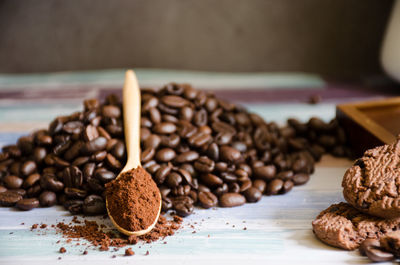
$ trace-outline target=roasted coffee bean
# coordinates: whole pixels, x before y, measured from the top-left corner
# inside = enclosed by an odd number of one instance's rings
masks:
[[[293,178],[294,174],[293,175],[293,171],[289,170],[287,171],[283,171],[277,174],[276,177],[277,178],[281,179],[285,181],[285,180],[289,180]]]
[[[37,168],[36,163],[33,161],[25,161],[21,166],[21,167],[20,171],[22,175],[27,176],[35,172]]]
[[[257,179],[253,181],[252,186],[256,188],[262,193],[264,193],[266,189],[266,187],[267,185],[265,181],[260,179]]]
[[[215,162],[207,157],[205,156],[201,156],[194,164],[194,168],[198,171],[202,173],[209,173],[213,171],[215,166]]]
[[[258,114],[250,114],[243,108],[216,98],[212,94],[196,91],[188,85],[169,84],[159,91],[142,90],[142,110],[140,140],[143,167],[151,174],[158,185],[169,189],[168,194],[162,196],[171,199],[176,206],[182,199],[175,199],[180,196],[191,199],[190,205],[197,201],[199,192],[210,192],[218,197],[228,193],[243,193],[248,201],[257,200],[249,195],[255,188],[261,192],[277,189],[270,194],[281,194],[290,191],[294,184],[298,185],[307,181],[314,168],[314,163],[327,151],[334,155],[342,156],[349,153],[344,132],[336,120],[326,123],[317,119],[312,119],[307,123],[302,123],[296,120],[288,120],[288,125],[281,128],[274,122],[267,123]],[[73,213],[83,213],[84,199],[90,194],[101,195],[104,201],[104,185],[115,177],[126,161],[126,152],[123,134],[122,104],[117,96],[108,96],[103,104],[96,100],[85,100],[84,111],[56,118],[50,125],[48,130],[41,130],[20,138],[16,145],[5,146],[0,154],[0,173],[1,185],[7,186],[12,175],[25,180],[22,185],[27,196],[33,198],[50,191],[54,193],[61,204],[67,200],[66,192],[71,197],[80,199],[71,201],[66,207]],[[82,171],[79,177],[75,177],[70,171],[72,167]],[[171,208],[171,203],[162,202],[164,210]],[[279,181],[283,181],[280,189],[276,188]]]
[[[235,193],[239,193],[240,192],[240,188],[239,184],[235,182],[236,183],[229,183],[228,190],[229,188],[229,192]]]
[[[107,152],[105,151],[98,151],[96,152],[90,156],[90,160],[97,162],[101,162],[102,161],[106,158],[107,154]]]
[[[179,169],[178,170],[178,171],[181,175],[187,184],[188,184],[195,188],[195,185],[192,180],[193,180],[191,174],[186,170],[182,168],[181,168]]]
[[[82,199],[86,197],[87,193],[87,191],[82,189],[66,187],[64,190],[64,192],[67,196],[69,198],[78,199]]]
[[[200,191],[198,194],[198,198],[199,202],[202,207],[207,209],[213,207],[215,207],[218,203],[218,199],[213,193],[206,191]]]
[[[51,174],[44,174],[40,179],[40,187],[45,190],[51,190],[49,191],[59,192],[63,190],[64,189],[64,185],[63,182],[57,180],[55,176]]]
[[[101,151],[105,149],[107,144],[107,139],[103,137],[99,137],[91,141],[85,143],[82,147],[82,151],[87,154],[92,154],[96,152]]]
[[[223,184],[223,180],[215,175],[210,173],[206,174],[202,174],[201,176],[201,180],[205,185],[213,187],[214,186],[218,186]]]
[[[97,215],[106,213],[106,205],[102,197],[98,195],[88,195],[83,202],[83,204],[82,209],[84,214],[89,215]]]
[[[248,180],[243,181],[240,186],[240,192],[243,192],[250,188],[252,186],[252,182],[248,179]]]
[[[107,132],[107,130],[100,126],[98,126],[96,127],[98,132],[100,136],[100,137],[104,137],[105,139],[109,140],[111,139],[111,135]]]
[[[208,146],[207,153],[207,154],[212,160],[217,161],[219,160],[219,148],[217,144],[216,143],[212,143]]]
[[[180,138],[177,134],[173,134],[168,136],[166,135],[162,135],[161,138],[161,145],[164,146],[168,147],[173,148],[177,147],[180,142]]]
[[[252,175],[252,171],[251,167],[247,164],[242,164],[244,163],[240,164],[239,165],[239,170],[243,170],[248,174],[246,175],[250,176]]]
[[[105,189],[101,181],[95,178],[92,178],[87,181],[87,183],[89,188],[91,192],[98,193],[96,194],[101,194]]]
[[[182,178],[180,174],[176,172],[171,172],[167,177],[165,183],[168,187],[173,188],[177,186],[182,182]]]
[[[215,167],[216,171],[221,172],[226,172],[228,168],[228,164],[224,162],[219,162],[215,164]]]
[[[309,175],[304,173],[298,173],[294,175],[292,179],[295,186],[296,185],[302,185],[309,181]]]
[[[200,147],[205,144],[209,142],[212,138],[209,134],[202,132],[198,132],[189,137],[188,141],[189,145],[196,147]]]
[[[91,157],[86,156],[84,157],[79,157],[77,158],[72,162],[72,166],[76,166],[78,167],[84,165],[85,165],[89,162],[90,158]]]
[[[40,175],[37,173],[36,173],[29,175],[24,181],[22,187],[26,189],[36,184],[40,179]],[[5,179],[2,180],[5,181]]]
[[[234,173],[237,177],[239,182],[240,181],[244,181],[248,179],[249,179],[248,173],[242,169],[236,169],[234,172]]]
[[[36,163],[41,163],[43,161],[47,154],[46,148],[42,147],[36,147],[35,149],[34,147],[33,154],[33,158]]]
[[[268,183],[266,191],[267,196],[268,195],[274,195],[278,194],[281,190],[283,186],[284,182],[283,180],[279,179],[273,179],[272,181]]]
[[[42,146],[51,146],[53,142],[53,138],[51,136],[43,134],[40,135],[38,135],[35,139],[35,143],[36,141],[37,145]]]
[[[63,180],[65,187],[73,187],[78,188],[82,185],[83,181],[83,176],[81,171],[78,167],[74,166],[72,166],[65,168],[63,171]]]
[[[65,208],[73,214],[78,214],[82,213],[83,209],[83,201],[81,200],[68,200],[63,204]]]
[[[245,153],[247,151],[247,147],[245,143],[236,141],[237,142],[234,142],[232,143],[232,147],[236,149],[242,153]]]
[[[185,163],[194,161],[198,159],[199,157],[199,156],[198,152],[194,151],[189,151],[180,154],[175,158],[175,162],[180,163]]]
[[[232,183],[237,181],[237,177],[233,174],[228,172],[224,172],[220,174],[220,175],[222,179],[225,183]]]
[[[12,191],[8,191],[10,190],[3,192],[0,193],[0,206],[9,207],[13,206],[19,201],[23,199],[24,198],[20,195]]]
[[[91,177],[92,178],[94,171],[96,167],[96,164],[94,163],[88,163],[84,165],[82,172],[84,180],[88,181]]]
[[[245,197],[247,202],[256,202],[260,200],[262,196],[262,192],[257,188],[253,187],[250,187],[250,188],[243,192],[243,194]]]
[[[0,185],[0,193],[7,191],[7,187],[6,189],[5,187]]]
[[[31,136],[23,136],[19,138],[17,142],[17,146],[20,148],[21,152],[25,155],[30,155],[33,150],[33,137]]]
[[[234,162],[238,161],[241,157],[241,156],[240,152],[236,149],[232,147],[228,146],[222,146],[220,149],[220,157],[222,161],[229,162]]]
[[[276,167],[273,165],[269,165],[265,166],[253,167],[253,171],[254,175],[256,178],[260,178],[265,180],[269,180],[275,177],[276,173]]]
[[[229,133],[233,135],[236,134],[236,129],[232,126],[227,123],[221,121],[219,122],[213,122],[211,125],[214,131],[216,131],[218,133],[225,133],[225,132]]]
[[[318,142],[324,147],[327,148],[331,148],[335,146],[336,144],[336,138],[334,136],[328,135],[322,135],[318,138]]]
[[[283,185],[283,187],[281,191],[283,194],[287,193],[292,190],[292,189],[294,185],[293,181],[291,180],[286,180]]]
[[[125,156],[125,144],[120,141],[118,141],[114,146],[111,151],[111,154],[116,158],[122,161],[124,160]]]
[[[208,118],[207,111],[203,108],[195,112],[193,119],[193,123],[198,127],[206,125],[208,121]]]
[[[27,193],[26,190],[19,188],[21,189],[10,189],[9,191],[13,192],[22,196],[23,197],[25,197],[26,193]]]
[[[106,163],[110,168],[114,170],[118,170],[122,169],[122,165],[119,160],[116,159],[113,155],[109,154],[107,154],[106,159]]]
[[[145,149],[152,148],[157,149],[161,142],[161,140],[160,136],[153,134],[146,139],[144,143],[144,147]]]
[[[176,157],[176,154],[174,150],[170,148],[164,148],[157,151],[157,152],[155,156],[156,160],[160,162],[168,162],[172,160]]]
[[[188,138],[192,136],[197,132],[197,128],[192,124],[190,122],[184,121],[179,121],[178,126],[177,132],[180,137],[184,138]]]
[[[306,173],[307,167],[308,166],[307,163],[306,159],[302,158],[299,158],[293,163],[292,168],[295,173]]]
[[[18,209],[26,211],[31,210],[34,208],[37,208],[39,206],[39,202],[38,199],[34,198],[25,198],[27,199],[22,199],[17,202],[16,205],[16,206]]]
[[[111,118],[119,118],[121,114],[120,108],[116,107],[118,106],[109,105],[105,105],[107,106],[103,106],[102,110],[102,114],[106,117]]]
[[[148,162],[148,161],[152,160],[155,154],[155,149],[153,148],[148,148],[144,150],[141,154],[141,162],[144,163]]]
[[[165,212],[166,212],[173,207],[173,205],[171,199],[166,197],[164,198],[163,196],[162,201],[162,211]]]
[[[83,123],[79,121],[72,121],[65,123],[63,126],[63,131],[70,134],[80,134],[82,131],[83,127]]]
[[[376,262],[380,262],[391,261],[395,259],[395,257],[393,254],[382,249],[378,239],[365,239],[361,244],[359,250],[361,254],[367,256],[371,261]]]
[[[162,102],[166,105],[170,107],[177,108],[181,108],[189,104],[189,102],[185,99],[181,97],[172,95],[167,95],[169,96],[163,96],[161,99]]]
[[[44,191],[40,194],[39,199],[40,206],[45,207],[49,207],[55,205],[57,202],[57,197],[56,193],[55,193],[51,191]]]
[[[142,107],[142,110],[145,111],[145,112],[150,110],[150,108],[156,107],[158,104],[159,100],[155,97],[152,96],[147,99],[145,99]]]
[[[215,138],[215,143],[217,143],[219,145],[226,145],[230,143],[232,139],[233,135],[227,132],[222,132],[224,133],[218,133]]]
[[[167,165],[161,165],[163,166],[159,167],[154,176],[154,180],[157,184],[161,184],[164,183],[164,182],[171,170],[171,167]]]
[[[161,117],[161,120],[164,122],[176,123],[175,124],[179,122],[179,119],[175,116],[167,114],[163,114]]]
[[[91,141],[99,137],[99,133],[96,127],[92,125],[87,125],[83,132],[83,139],[86,141]]]
[[[161,121],[161,115],[160,111],[156,108],[150,108],[149,113],[150,119],[153,124],[159,124]]]
[[[163,134],[170,134],[174,133],[177,129],[176,125],[172,123],[166,122],[161,122],[163,123],[156,124],[152,129],[154,133]]]
[[[173,205],[175,206],[173,206],[176,212],[176,214],[182,217],[185,217],[189,215],[193,212],[194,208],[192,204],[185,202],[181,202],[179,203]]]
[[[316,117],[313,117],[309,120],[308,125],[309,127],[314,130],[319,131],[326,131],[328,129],[328,125],[322,120],[321,119]]]
[[[3,181],[5,185],[8,189],[19,189],[22,185],[23,183],[23,179],[13,175],[9,175],[5,177],[4,177]]]
[[[242,195],[238,193],[226,193],[222,195],[221,195],[219,199],[219,205],[222,207],[234,207],[242,205],[246,202],[246,198]]]
[[[221,195],[226,193],[229,192],[229,188],[227,184],[228,183],[223,183],[223,184],[219,186],[219,187],[212,191],[216,196],[221,196]]]
[[[117,176],[114,173],[105,169],[95,170],[95,177],[103,183],[106,183],[114,179]]]
[[[189,123],[192,119],[194,115],[194,113],[193,109],[187,106],[182,108],[181,108],[179,112],[179,118],[182,120],[189,121]]]
[[[27,197],[36,197],[41,193],[42,189],[40,185],[41,184],[36,184],[31,187],[26,190]]]

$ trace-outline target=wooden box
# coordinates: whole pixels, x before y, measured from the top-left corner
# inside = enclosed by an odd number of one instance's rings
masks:
[[[379,145],[391,143],[395,141],[398,134],[400,134],[400,97],[394,97],[376,101],[369,101],[338,105],[336,108],[336,117],[345,130],[348,137],[349,144],[357,157],[361,156],[365,150],[375,147]]]

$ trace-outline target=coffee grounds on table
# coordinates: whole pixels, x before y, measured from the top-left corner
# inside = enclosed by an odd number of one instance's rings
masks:
[[[129,231],[139,231],[148,228],[156,220],[160,207],[160,201],[161,199],[158,187],[146,170],[141,167],[139,167],[123,173],[120,177],[106,184],[106,193],[109,213],[117,224],[121,227]]]
[[[99,250],[104,251],[108,251],[110,247],[115,247],[119,248],[128,245],[134,245],[140,242],[149,243],[159,240],[161,240],[168,236],[172,236],[181,226],[182,222],[182,218],[176,216],[171,220],[167,220],[165,216],[160,216],[154,228],[147,234],[140,236],[126,236],[120,233],[117,230],[105,231],[110,229],[103,224],[99,225],[96,221],[88,221],[90,220],[79,221],[75,218],[71,223],[67,224],[63,222],[59,222],[55,227],[58,233],[60,233],[70,242],[74,239],[84,239],[90,242],[90,246],[99,247]],[[40,228],[37,225],[36,228]]]

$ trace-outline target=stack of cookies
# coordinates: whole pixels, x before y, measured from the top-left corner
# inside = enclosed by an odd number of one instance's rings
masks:
[[[396,252],[400,247],[400,135],[396,142],[389,145],[380,146],[366,151],[362,158],[358,159],[351,168],[346,171],[342,183],[344,197],[348,203],[335,204],[320,213],[312,223],[314,234],[322,241],[330,245],[348,250],[353,250],[360,247],[361,252],[374,261],[392,260],[397,256]]]

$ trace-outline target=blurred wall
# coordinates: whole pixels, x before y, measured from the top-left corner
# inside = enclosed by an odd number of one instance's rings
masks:
[[[315,72],[331,77],[356,77],[381,72],[378,60],[379,48],[392,1],[386,0],[198,0],[73,0],[66,1],[52,0],[0,0],[0,72],[36,72],[131,67],[145,67],[221,71],[296,71]]]

